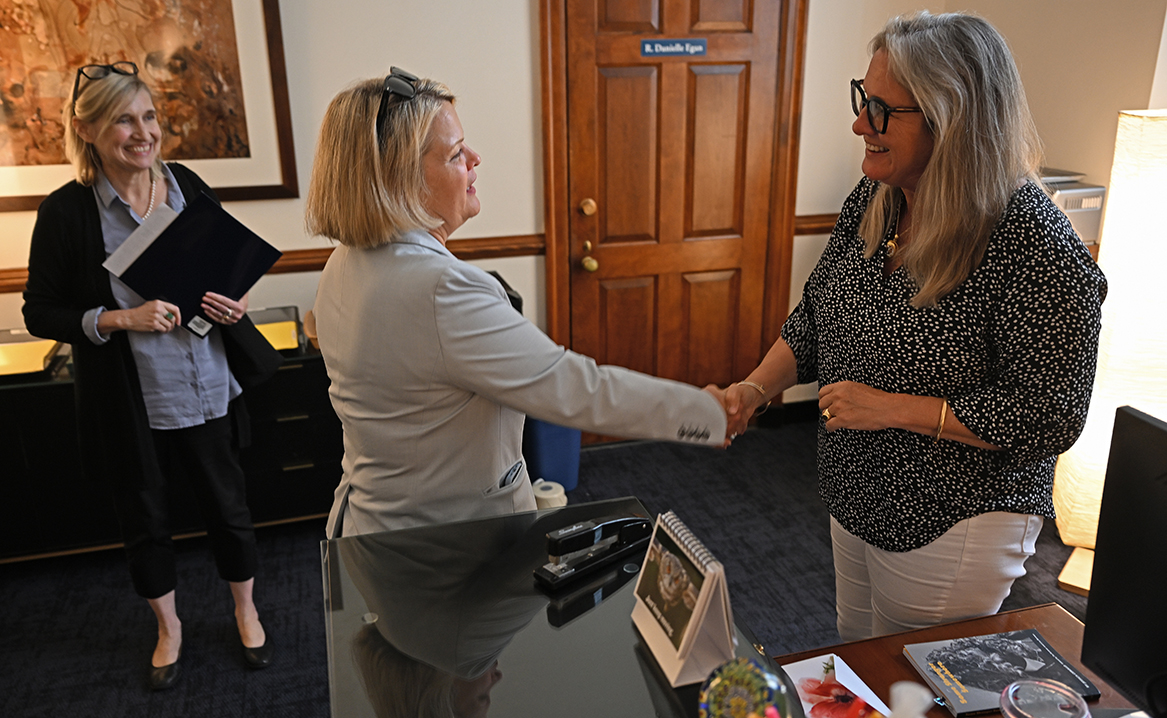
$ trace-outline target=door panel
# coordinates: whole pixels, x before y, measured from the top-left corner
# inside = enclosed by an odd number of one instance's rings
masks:
[[[598,200],[608,210],[600,214],[604,224],[600,237],[603,242],[637,241],[652,241],[656,239],[658,145],[655,119],[658,111],[658,73],[655,67],[616,67],[600,69],[602,122],[600,126],[603,163],[599,168],[598,175],[604,182]]]
[[[610,363],[650,374],[655,369],[654,326],[656,311],[656,277],[632,277],[624,279],[602,281],[600,297],[604,331],[602,352]]]
[[[779,3],[768,0],[663,0],[659,3],[567,0],[566,13],[568,203],[573,209],[569,225],[571,347],[598,360],[696,384],[725,384],[747,374],[761,355],[763,287],[766,269],[778,56]],[[641,40],[705,39],[705,56],[641,56]]]
[[[599,3],[600,7],[599,18],[599,30],[603,32],[654,32],[659,29],[660,11],[660,0],[607,0]]]
[[[705,0],[694,2],[692,8],[692,32],[714,32],[718,31],[741,32],[748,31],[750,24],[752,3],[748,0]]]
[[[724,386],[734,381],[734,322],[722,321],[727,316],[735,316],[740,299],[740,271],[720,271],[718,272],[690,273],[684,274],[684,314],[687,323],[686,332],[689,338],[685,370],[687,375],[709,377],[709,382]]]
[[[691,68],[690,110],[689,135],[691,180],[688,195],[687,237],[720,234],[741,235],[741,188],[744,180],[742,162],[744,143],[745,98],[748,91],[744,65],[699,66]]]

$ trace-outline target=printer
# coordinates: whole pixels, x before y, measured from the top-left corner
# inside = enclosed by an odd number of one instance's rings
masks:
[[[1058,207],[1066,214],[1076,232],[1085,244],[1094,246],[1098,241],[1100,232],[1102,212],[1106,191],[1105,187],[1082,182],[1083,173],[1043,167],[1039,173],[1044,189]]]

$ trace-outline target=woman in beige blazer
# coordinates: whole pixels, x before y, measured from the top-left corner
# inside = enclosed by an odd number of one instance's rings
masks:
[[[480,209],[474,186],[480,156],[467,145],[447,86],[394,69],[387,78],[361,82],[341,92],[328,107],[323,123],[307,201],[308,230],[340,242],[323,271],[314,308],[321,351],[331,380],[330,396],[344,429],[343,475],[327,526],[330,537],[532,510],[536,502],[520,449],[524,415],[588,431],[634,438],[671,440],[715,446],[726,443],[726,418],[712,392],[596,362],[559,346],[513,309],[501,285],[483,270],[455,258],[445,246],[447,237]]]

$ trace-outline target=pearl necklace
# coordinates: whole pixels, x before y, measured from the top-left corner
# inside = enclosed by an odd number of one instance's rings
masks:
[[[154,209],[154,189],[158,184],[158,177],[152,177],[151,181],[149,181],[149,204],[146,210],[146,214],[141,216],[145,220]]]

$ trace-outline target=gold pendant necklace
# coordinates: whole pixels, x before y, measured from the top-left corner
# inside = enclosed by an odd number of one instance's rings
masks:
[[[886,258],[890,259],[894,257],[899,249],[899,233],[898,228],[900,217],[900,206],[897,204],[895,217],[894,234],[893,238],[887,241],[886,246]]]

